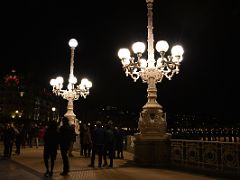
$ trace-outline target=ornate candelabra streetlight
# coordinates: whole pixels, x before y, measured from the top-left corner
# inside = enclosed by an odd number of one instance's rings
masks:
[[[61,77],[60,76],[55,79],[51,79],[50,82],[51,86],[53,87],[52,91],[58,96],[62,96],[64,99],[68,100],[67,111],[64,116],[67,117],[70,123],[73,124],[76,116],[73,111],[73,102],[74,100],[78,100],[80,96],[86,98],[87,95],[89,95],[89,90],[92,86],[92,82],[85,78],[82,79],[80,84],[78,85],[76,85],[77,81],[77,79],[74,75],[73,71],[74,67],[74,51],[78,44],[78,42],[74,39],[70,39],[69,44],[69,45],[71,49],[70,70],[69,78],[68,81],[68,85],[66,90],[62,90],[63,84],[63,78]]]
[[[183,58],[183,48],[179,45],[174,46],[171,51],[171,55],[167,55],[167,53],[169,46],[167,42],[163,40],[156,43],[156,49],[159,53],[159,57],[156,61],[154,51],[153,24],[152,22],[153,16],[153,0],[146,0],[148,12],[147,17],[148,15],[148,50],[148,56],[147,60],[142,58],[142,56],[145,50],[145,44],[141,42],[137,42],[132,45],[132,49],[135,54],[137,58],[131,57],[129,50],[125,48],[119,49],[118,55],[121,60],[123,68],[125,72],[126,76],[131,76],[135,82],[141,77],[142,81],[148,84],[148,90],[147,88],[148,96],[148,102],[143,106],[143,110],[140,115],[138,126],[140,133],[136,138],[135,145],[135,159],[141,162],[149,162],[152,157],[154,157],[152,160],[154,164],[154,162],[163,159],[160,157],[156,157],[152,156],[150,157],[146,157],[146,153],[149,149],[150,145],[155,143],[154,147],[158,149],[163,143],[160,143],[170,138],[167,132],[167,125],[165,117],[163,112],[162,107],[157,101],[157,92],[156,83],[161,82],[164,77],[170,80],[174,75],[179,73],[180,64]],[[153,154],[149,151],[148,154]]]

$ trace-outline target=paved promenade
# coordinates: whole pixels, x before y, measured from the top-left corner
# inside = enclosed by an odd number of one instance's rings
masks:
[[[156,168],[150,168],[136,167],[132,161],[133,157],[132,153],[124,152],[124,159],[114,159],[114,168],[97,168],[99,167],[91,168],[87,166],[90,162],[90,158],[81,157],[78,151],[74,151],[74,157],[70,158],[70,171],[69,176],[63,177],[59,174],[62,170],[62,163],[60,153],[59,151],[58,154],[54,171],[53,177],[49,178],[45,178],[44,175],[45,169],[42,156],[43,151],[43,147],[41,146],[38,148],[34,147],[30,148],[21,149],[21,153],[19,156],[13,155],[10,160],[4,160],[1,156],[0,163],[0,180],[23,180],[54,179],[54,180],[63,179],[67,179],[72,180],[76,179],[81,180],[167,180],[206,180],[221,179],[212,177],[199,174],[190,173],[178,171]],[[3,148],[1,143],[0,148],[0,154],[2,157]],[[97,161],[95,164],[97,165]]]

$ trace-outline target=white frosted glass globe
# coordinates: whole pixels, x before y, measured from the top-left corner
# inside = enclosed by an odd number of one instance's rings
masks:
[[[181,47],[183,46],[177,45],[175,46],[173,46],[171,50],[172,57],[173,56],[182,56],[184,52],[183,48]]]
[[[77,78],[73,76],[74,77],[70,77],[69,79],[69,83],[76,84],[77,82]]]
[[[87,88],[91,88],[92,86],[92,82],[90,81],[88,81],[86,85]]]
[[[168,43],[166,42],[168,41],[160,40],[162,41],[158,41],[156,45],[156,50],[159,52],[164,51],[162,52],[167,52],[167,51],[169,47]]]
[[[132,45],[132,49],[135,54],[138,53],[143,53],[145,50],[145,44],[142,42],[136,42]]]
[[[130,57],[130,51],[126,48],[121,48],[118,52],[118,57],[121,59],[129,59]]]
[[[59,76],[59,77],[56,78],[56,82],[60,84],[64,83],[63,82],[63,78]]]
[[[50,85],[53,86],[57,85],[56,79],[51,79],[50,81]]]
[[[83,78],[81,81],[81,84],[85,86],[87,85],[88,81],[88,79],[87,78]]]
[[[77,47],[78,43],[76,39],[70,39],[69,42],[69,46],[73,48]]]

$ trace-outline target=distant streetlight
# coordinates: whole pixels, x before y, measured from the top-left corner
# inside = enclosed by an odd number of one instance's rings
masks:
[[[136,138],[137,138],[135,150],[136,154],[135,155],[138,160],[142,162],[149,162],[150,157],[145,159],[143,158],[145,157],[144,152],[150,152],[148,148],[151,147],[150,143],[155,143],[157,148],[161,142],[155,140],[168,140],[169,136],[167,133],[167,125],[164,112],[163,113],[162,107],[157,101],[157,92],[156,83],[161,82],[164,77],[171,80],[174,75],[179,73],[180,64],[183,59],[183,48],[179,45],[174,46],[171,50],[171,54],[167,56],[167,53],[169,46],[167,42],[163,40],[156,43],[156,49],[159,54],[159,58],[155,60],[154,49],[153,26],[152,20],[153,18],[153,0],[146,0],[148,12],[147,14],[148,18],[148,38],[147,40],[148,44],[147,49],[148,55],[147,60],[141,57],[145,51],[145,44],[142,42],[137,42],[132,45],[132,51],[136,54],[136,58],[132,57],[129,50],[125,48],[119,49],[118,55],[121,60],[122,66],[125,72],[126,76],[130,76],[135,82],[141,77],[142,81],[148,84],[148,90],[147,88],[148,96],[147,95],[148,101],[143,107],[143,110],[140,115],[138,126],[140,133]]]
[[[55,112],[56,110],[56,108],[54,107],[52,107],[52,111]]]
[[[53,120],[55,120],[55,114],[56,108],[54,107],[52,107],[52,112]]]
[[[19,93],[21,98],[22,96],[23,98],[24,92],[24,91],[20,91]]]
[[[18,111],[20,110],[15,110],[15,111],[11,113],[11,117],[14,118],[21,118],[22,116],[22,112]]]
[[[71,39],[70,38],[69,45],[71,49],[70,70],[69,78],[68,81],[68,85],[66,90],[62,90],[63,84],[63,78],[61,77],[60,76],[55,79],[51,79],[50,81],[50,85],[54,88],[52,90],[57,96],[61,96],[65,99],[68,100],[67,111],[64,116],[67,117],[71,125],[72,124],[73,124],[76,116],[73,111],[73,102],[74,100],[78,100],[80,96],[86,98],[87,95],[89,95],[89,90],[92,86],[92,82],[85,78],[82,79],[80,84],[78,85],[74,85],[77,83],[77,79],[74,75],[73,71],[74,67],[74,51],[78,44],[79,43],[75,40],[77,39]]]

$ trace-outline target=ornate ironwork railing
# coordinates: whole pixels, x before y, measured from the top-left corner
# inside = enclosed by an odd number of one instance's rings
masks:
[[[195,140],[171,139],[171,166],[176,167],[195,170],[201,170],[209,172],[217,173],[228,174],[232,176],[240,177],[240,143],[232,142],[209,141]],[[134,140],[135,140],[134,136],[128,136],[127,146],[126,150],[134,154]]]
[[[225,142],[211,141],[191,140],[171,139],[171,164],[175,166],[179,166],[184,167],[201,169],[202,170],[208,170],[216,172],[229,173],[233,174],[240,175],[240,143]]]

